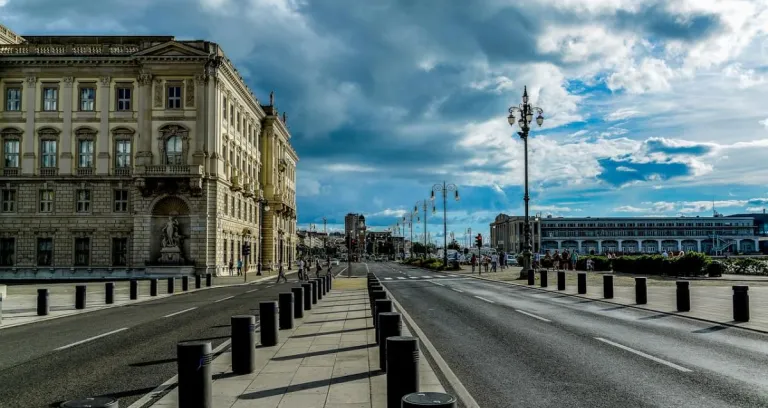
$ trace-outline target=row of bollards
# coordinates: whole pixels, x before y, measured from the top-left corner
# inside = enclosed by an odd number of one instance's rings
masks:
[[[294,320],[304,316],[304,311],[311,310],[313,304],[317,304],[319,300],[331,290],[331,276],[316,278],[292,288],[290,292],[278,293],[278,301],[265,301],[259,303],[260,347],[275,346],[279,339],[279,330],[289,330],[294,328]],[[207,341],[199,342],[182,342],[177,344],[178,392],[178,406],[185,408],[212,408],[212,374],[210,366],[212,359],[211,343]],[[231,356],[233,373],[237,375],[252,374],[256,368],[256,317],[252,315],[231,316]]]
[[[737,322],[748,322],[750,318],[749,307],[749,296],[748,294],[749,286],[743,285],[732,286],[733,294],[733,320]],[[678,312],[689,312],[691,309],[690,290],[690,281],[676,281],[676,308]],[[639,305],[644,305],[648,303],[648,290],[646,277],[635,277],[635,303]],[[606,274],[603,277],[603,298],[608,299],[614,299],[614,276]],[[583,272],[577,273],[577,294],[587,294],[587,273]],[[557,290],[561,291],[566,289],[566,272],[562,271],[557,271]],[[540,287],[547,287],[547,270],[540,270]],[[529,286],[533,284],[529,279]]]
[[[49,289],[38,289],[36,305],[37,315],[44,316],[50,314]],[[86,309],[87,285],[75,285],[75,309]],[[114,304],[115,298],[115,282],[105,282],[105,304]],[[133,279],[129,281],[129,300],[138,300],[138,280]],[[150,296],[158,296],[158,279],[154,278],[150,280]],[[167,278],[167,294],[173,294],[176,285],[174,276]],[[189,276],[182,276],[182,291],[189,291]],[[195,289],[201,289],[202,279],[201,275],[195,275]],[[206,274],[206,287],[212,287],[212,274]],[[0,303],[0,314],[2,309]]]
[[[418,338],[402,336],[402,322],[400,313],[393,312],[393,304],[374,274],[368,273],[368,290],[372,313],[376,342],[379,346],[379,364],[382,371],[386,372],[387,394],[387,408],[423,407],[450,408],[456,408],[456,398],[450,395],[441,393],[419,392],[419,347]]]

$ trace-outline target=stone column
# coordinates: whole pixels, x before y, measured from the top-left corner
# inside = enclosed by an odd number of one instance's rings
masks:
[[[677,239],[678,247],[678,251],[682,251],[683,250],[682,245],[682,241],[684,240],[680,239]]]
[[[22,170],[22,174],[27,175],[34,175],[38,166],[36,145],[37,136],[35,132],[35,122],[37,94],[37,78],[33,76],[26,77],[23,99],[25,99],[26,121],[23,141]]]
[[[598,255],[602,253],[602,240],[597,240],[597,253]]]
[[[622,246],[623,240],[619,239],[617,241],[618,246],[617,250],[618,252],[622,252],[623,251],[623,247]]]
[[[661,239],[657,239],[658,251],[660,253],[664,252],[663,251],[662,245],[662,241]]]
[[[192,161],[194,165],[202,165],[206,167],[206,155],[204,147],[207,136],[207,124],[208,118],[206,114],[207,112],[208,99],[206,90],[207,76],[203,74],[195,75],[194,86],[194,95],[190,101],[196,107],[196,127],[194,137],[194,149]],[[205,172],[208,173],[207,168]]]
[[[755,252],[759,252],[760,250],[759,244],[759,240],[758,239],[754,239],[754,248]]]
[[[583,252],[582,243],[583,245],[583,240],[576,240],[577,244],[577,249],[579,253],[581,253]]]
[[[59,148],[60,152],[59,174],[66,175],[72,174],[73,162],[74,156],[72,150],[72,142],[73,130],[72,126],[73,104],[73,87],[74,77],[63,77],[61,84],[61,106],[63,113],[63,118],[62,129]]]
[[[702,250],[702,245],[701,247],[702,239],[696,239],[697,243],[697,252],[701,252]]]
[[[100,117],[99,132],[96,143],[97,160],[96,163],[96,174],[103,175],[109,175],[110,171],[110,151],[111,139],[109,129],[110,103],[111,97],[111,78],[108,76],[102,76],[99,81],[97,95],[99,102],[99,113]]]
[[[740,252],[740,239],[734,239],[736,246],[736,251],[737,253]]]
[[[563,242],[562,240],[558,240],[557,243],[557,248],[559,251],[562,247],[562,242]]]
[[[152,74],[146,72],[139,74],[138,79],[138,126],[136,162],[137,166],[148,166],[152,164],[152,131],[151,127],[152,121]]]

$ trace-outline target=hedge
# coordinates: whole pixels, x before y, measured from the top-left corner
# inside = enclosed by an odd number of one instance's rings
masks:
[[[632,274],[685,276],[701,276],[708,273],[707,266],[711,262],[708,256],[701,253],[690,252],[681,257],[671,257],[665,258],[659,255],[621,256],[610,259],[604,256],[580,256],[576,265],[576,270],[586,270],[586,261],[592,258],[594,271],[613,271]],[[548,263],[542,258],[542,266],[549,267]]]
[[[724,264],[725,269],[724,273],[745,275],[764,276],[768,276],[768,262],[762,259],[748,258],[730,258],[728,259],[719,260]]]
[[[403,262],[406,264],[438,271],[447,270],[458,270],[461,268],[457,265],[450,265],[446,268],[443,263],[442,260],[436,259],[411,258]]]

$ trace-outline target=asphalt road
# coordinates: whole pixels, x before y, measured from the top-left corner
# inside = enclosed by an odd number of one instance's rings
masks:
[[[176,374],[176,344],[181,341],[198,340],[211,340],[213,349],[229,338],[230,317],[239,314],[258,314],[258,301],[276,301],[279,292],[285,292],[296,284],[296,274],[291,274],[288,283],[275,284],[273,279],[256,284],[216,288],[121,307],[102,310],[0,330],[0,407],[37,407],[58,406],[62,401],[91,396],[110,396],[119,398],[121,407],[126,407]],[[353,270],[360,268],[365,275],[364,264],[353,264]],[[337,273],[347,265],[335,266],[333,272]]]
[[[539,291],[388,263],[369,263],[369,267],[416,322],[480,406],[485,408],[542,407],[768,407],[768,336],[744,330],[558,294]]]

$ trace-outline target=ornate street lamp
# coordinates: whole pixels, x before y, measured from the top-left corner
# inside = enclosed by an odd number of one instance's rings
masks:
[[[448,184],[447,185],[445,181],[441,184],[435,184],[432,188],[431,195],[431,199],[434,203],[435,196],[435,192],[437,191],[442,193],[443,203],[443,211],[444,215],[443,219],[444,229],[444,252],[443,263],[446,268],[448,263],[447,258],[447,198],[448,192],[453,191],[455,200],[458,201],[460,200],[458,188],[455,184]],[[433,214],[434,212],[434,205],[433,207]]]
[[[406,222],[409,227],[410,233],[410,238],[411,246],[409,252],[409,258],[413,258],[413,229],[414,213],[410,212],[408,212],[407,214],[402,217],[403,226],[405,229]],[[418,218],[417,216],[417,220],[418,222]],[[404,242],[405,244],[405,239]]]
[[[523,267],[520,278],[527,277],[529,286],[534,284],[534,272],[531,266],[532,265],[531,230],[529,215],[529,193],[528,160],[528,148],[527,143],[529,131],[534,118],[534,113],[538,113],[535,119],[538,126],[542,126],[544,119],[543,114],[543,110],[530,104],[526,86],[523,93],[522,103],[518,106],[513,106],[508,109],[508,123],[514,128],[516,121],[521,129],[518,134],[524,143],[524,201],[525,205],[524,224],[524,236]]]
[[[428,257],[427,239],[428,241],[427,232],[427,219],[428,213],[427,213],[429,201],[427,200],[421,200],[417,201],[414,207],[414,215],[417,215],[417,223],[419,220],[418,216],[419,210],[420,205],[424,213],[424,256],[426,260]],[[435,214],[436,210],[433,204],[432,207],[432,213]]]

